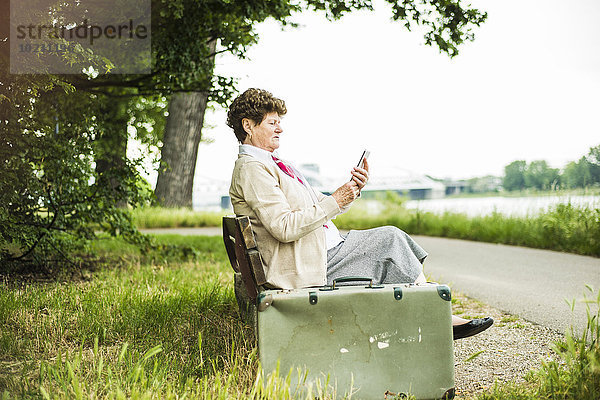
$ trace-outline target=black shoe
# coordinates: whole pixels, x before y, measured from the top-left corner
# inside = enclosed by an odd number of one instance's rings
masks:
[[[481,332],[492,326],[494,320],[490,317],[485,317],[487,318],[475,319],[470,321],[464,324],[458,325],[453,326],[453,339],[455,340],[472,336]]]

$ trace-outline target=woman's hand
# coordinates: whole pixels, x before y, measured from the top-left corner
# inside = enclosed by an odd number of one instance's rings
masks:
[[[359,193],[366,184],[368,180],[369,176],[368,174],[369,170],[367,159],[365,158],[363,162],[363,168],[358,167],[354,167],[352,171],[352,181],[355,182],[358,187]]]
[[[337,189],[331,196],[337,201],[339,207],[341,208],[346,206],[356,199],[359,193],[359,189],[358,186],[354,180],[346,183]]]

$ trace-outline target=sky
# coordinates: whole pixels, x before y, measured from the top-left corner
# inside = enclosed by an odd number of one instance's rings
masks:
[[[321,14],[305,13],[294,17],[303,27],[282,29],[278,23],[270,20],[256,27],[261,41],[249,49],[247,61],[228,55],[217,58],[216,72],[222,75],[237,77],[240,92],[250,87],[264,88],[285,101],[289,112],[283,119],[280,155],[296,164],[319,163],[323,174],[330,176],[346,176],[365,148],[370,150],[371,175],[391,166],[439,178],[461,179],[491,174],[501,176],[505,165],[517,159],[529,161],[542,159],[558,169],[586,154],[590,148],[600,143],[600,0],[501,0],[473,1],[472,5],[488,12],[488,20],[475,31],[476,40],[463,45],[454,60],[425,44],[419,32],[409,32],[399,23],[390,20],[391,12],[385,3],[375,0],[375,12],[355,12],[336,22],[328,22]],[[237,144],[234,134],[225,124],[227,110],[217,109],[207,113],[203,135],[212,139],[212,143],[200,145],[196,176],[228,180],[237,154]]]

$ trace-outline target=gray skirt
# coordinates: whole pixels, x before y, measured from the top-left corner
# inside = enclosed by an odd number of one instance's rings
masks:
[[[328,251],[327,272],[327,282],[330,286],[334,279],[349,276],[356,276],[372,278],[374,284],[387,283],[413,283],[422,271],[422,264],[427,254],[410,236],[403,231],[393,226],[386,226],[367,230],[354,230],[350,231],[343,242]]]

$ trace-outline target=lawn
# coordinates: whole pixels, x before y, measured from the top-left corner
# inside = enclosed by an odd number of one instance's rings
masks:
[[[75,280],[24,281],[15,277],[7,278],[0,285],[0,398],[91,399],[189,399],[240,398],[271,399],[278,398],[325,399],[334,397],[333,391],[325,392],[317,387],[298,384],[302,377],[301,370],[268,375],[259,368],[252,330],[240,321],[232,288],[232,274],[220,237],[188,237],[166,235],[158,237],[156,250],[144,253],[115,239],[100,240],[95,245],[96,251],[107,260],[102,267]],[[600,394],[600,358],[597,316],[591,315],[587,343],[570,338],[558,346],[566,361],[566,367],[555,363],[546,364],[540,371],[532,373],[530,385],[497,387],[481,395],[482,399],[545,398],[578,399],[597,399]]]
[[[265,377],[258,365],[252,329],[240,321],[232,288],[232,273],[220,237],[163,235],[159,237],[158,250],[145,254],[118,240],[101,240],[95,246],[100,255],[114,259],[114,265],[107,264],[88,278],[76,281],[20,282],[12,278],[0,284],[0,392],[2,400],[14,398],[50,398],[54,399],[127,398],[151,399],[190,398],[273,398],[290,394],[292,380],[276,375]],[[301,397],[313,398],[308,388]]]

